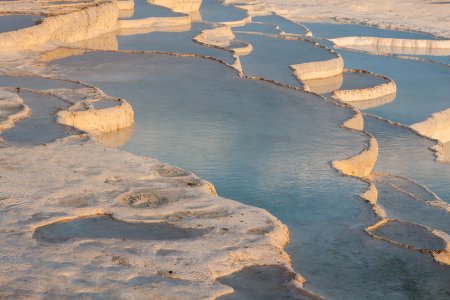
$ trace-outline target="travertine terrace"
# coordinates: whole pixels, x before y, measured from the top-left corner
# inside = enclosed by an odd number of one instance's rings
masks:
[[[41,18],[35,25],[9,32],[0,32],[0,134],[13,129],[34,114],[37,118],[43,113],[27,105],[26,93],[56,99],[65,105],[49,108],[48,122],[63,129],[64,135],[49,143],[14,143],[0,135],[0,247],[0,299],[67,299],[71,298],[104,299],[215,299],[238,291],[220,279],[252,268],[265,267],[280,271],[287,279],[281,286],[291,298],[321,298],[304,285],[308,279],[286,251],[290,238],[289,228],[268,211],[221,197],[212,184],[191,172],[148,157],[139,156],[120,149],[133,134],[136,112],[131,99],[123,99],[78,78],[62,78],[64,73],[52,62],[97,51],[106,54],[162,56],[184,58],[194,65],[196,59],[213,62],[230,71],[240,80],[268,84],[275,89],[284,89],[308,96],[346,114],[335,128],[361,139],[364,148],[353,147],[354,156],[342,152],[342,157],[320,157],[316,163],[337,177],[366,187],[357,202],[367,208],[372,219],[368,224],[356,218],[357,226],[347,224],[342,227],[361,227],[355,238],[361,244],[375,242],[428,256],[430,263],[440,267],[450,265],[450,232],[395,215],[385,200],[387,187],[393,190],[392,197],[408,197],[441,217],[450,212],[450,205],[425,185],[401,175],[376,170],[383,146],[365,126],[367,116],[391,127],[412,131],[437,143],[434,148],[438,161],[445,162],[445,144],[450,142],[450,109],[436,112],[423,121],[410,125],[392,121],[365,111],[394,102],[399,88],[393,77],[347,66],[342,49],[361,54],[384,54],[399,58],[426,62],[427,58],[411,56],[447,56],[450,50],[447,16],[427,2],[423,17],[417,9],[407,12],[400,1],[383,1],[383,5],[356,1],[286,1],[264,0],[259,2],[234,0],[216,1],[221,5],[228,5],[239,12],[240,18],[234,20],[202,21],[200,0],[147,0],[148,4],[169,9],[169,16],[132,17],[136,5],[133,0],[49,1],[18,0],[0,2],[0,15],[35,15]],[[302,52],[280,71],[290,75],[288,83],[272,78],[269,70],[263,75],[251,73],[251,67],[265,65],[265,61],[255,61],[247,70],[244,61],[259,48],[237,38],[246,35],[268,38],[260,44],[280,40],[304,43],[317,52],[305,59]],[[300,22],[312,19],[346,23],[371,24],[379,27],[431,32],[445,38],[428,40],[355,36],[343,36],[330,39],[321,38]],[[195,29],[187,51],[127,49],[121,48],[121,38],[152,33],[185,33]],[[280,17],[294,29],[289,33],[280,24],[270,23],[270,16]],[[273,137],[267,132],[267,140],[274,139],[276,144],[290,143],[290,136]],[[308,216],[303,216],[296,234],[309,226]],[[266,55],[278,62],[281,55],[269,47]],[[211,52],[195,52],[194,46],[222,52],[217,57]],[[344,256],[364,255],[362,249],[350,249]],[[260,185],[285,186],[271,178]],[[308,178],[310,184],[328,182],[322,178]],[[220,142],[240,143],[227,136]],[[421,7],[420,1],[410,0],[414,8]],[[326,220],[326,231],[331,232],[332,223]],[[363,76],[356,78],[345,79],[349,73]],[[325,244],[336,237],[324,235]],[[282,167],[274,165],[273,172],[282,172]],[[314,114],[318,108],[312,105],[307,108]],[[149,84],[147,97],[154,97]],[[269,116],[258,116],[263,124]],[[389,21],[385,14],[398,16]],[[262,21],[254,21],[256,17],[269,18]],[[426,247],[424,240],[437,247]],[[133,81],[133,69],[127,75]],[[344,143],[330,138],[330,143]],[[233,97],[246,97],[237,92]],[[242,110],[249,109],[242,101]],[[43,133],[31,130],[30,135]],[[304,251],[296,244],[295,251]],[[176,89],[168,83],[166,89]],[[308,151],[315,153],[313,144]]]

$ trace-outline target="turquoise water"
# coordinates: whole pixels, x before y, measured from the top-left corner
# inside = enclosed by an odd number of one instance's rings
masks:
[[[306,288],[334,299],[362,298],[377,299],[388,296],[400,299],[431,296],[436,299],[448,297],[449,269],[433,262],[430,256],[417,253],[372,239],[363,232],[364,228],[376,222],[369,205],[360,200],[357,195],[367,186],[358,180],[341,176],[330,167],[330,162],[334,159],[350,156],[360,151],[367,139],[358,133],[347,131],[338,126],[353,113],[324,102],[316,97],[261,82],[239,79],[234,72],[217,63],[204,60],[153,55],[142,55],[90,53],[79,57],[73,57],[57,62],[68,78],[81,78],[100,87],[110,94],[128,99],[134,108],[136,121],[133,138],[122,148],[137,154],[147,155],[190,170],[214,183],[220,195],[267,209],[290,227],[291,242],[287,249],[293,260],[296,269],[307,278]]]

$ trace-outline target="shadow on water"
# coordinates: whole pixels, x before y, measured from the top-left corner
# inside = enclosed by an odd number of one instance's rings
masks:
[[[204,229],[193,229],[181,228],[172,224],[164,223],[125,222],[117,220],[108,216],[94,216],[53,223],[37,228],[33,236],[37,240],[41,242],[65,242],[71,239],[99,239],[112,238],[132,240],[165,240],[190,239],[199,237],[209,232]]]
[[[251,266],[225,277],[221,277],[218,281],[223,284],[230,286],[234,289],[234,293],[217,298],[223,300],[251,300],[255,299],[262,300],[285,299],[312,299],[311,295],[310,295],[303,290],[288,285],[289,282],[295,279],[295,274],[288,272],[281,267],[277,266]]]

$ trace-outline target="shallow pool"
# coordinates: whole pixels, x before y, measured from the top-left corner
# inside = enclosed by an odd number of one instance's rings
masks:
[[[16,145],[36,145],[48,143],[60,138],[64,138],[71,134],[76,133],[77,131],[65,126],[56,123],[55,113],[61,109],[67,108],[68,104],[58,99],[58,98],[46,95],[41,95],[28,92],[21,92],[17,94],[24,100],[24,104],[31,108],[32,112],[31,116],[16,122],[14,127],[2,132],[0,136],[8,143]]]

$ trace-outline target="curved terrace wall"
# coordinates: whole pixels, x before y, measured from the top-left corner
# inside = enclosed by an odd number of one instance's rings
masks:
[[[338,56],[329,60],[321,61],[317,61],[298,64],[292,65],[290,66],[294,74],[300,81],[307,80],[326,78],[339,75],[343,73],[344,62],[341,56],[337,55]]]
[[[375,138],[371,137],[369,141],[369,145],[367,149],[363,150],[362,152],[355,156],[351,158],[344,160],[333,161],[332,164],[333,167],[345,175],[350,176],[361,178],[365,178],[369,176],[374,167],[378,157],[378,143]]]
[[[134,113],[130,104],[124,100],[120,100],[117,106],[100,109],[93,109],[78,111],[63,110],[57,113],[58,123],[74,127],[83,131],[95,134],[111,132],[132,126],[134,123]]]
[[[341,90],[333,91],[331,94],[332,98],[343,102],[347,102],[360,101],[380,98],[388,95],[395,94],[397,89],[395,81],[385,76],[371,73],[367,71],[353,70],[346,70],[346,72],[352,72],[368,74],[384,79],[386,82],[372,87],[356,89]]]
[[[231,41],[233,41],[235,37],[230,27],[228,26],[224,26],[218,27],[212,29],[208,29],[201,31],[201,33],[194,37],[194,40],[202,44],[210,45],[218,47],[225,47],[229,45]]]

